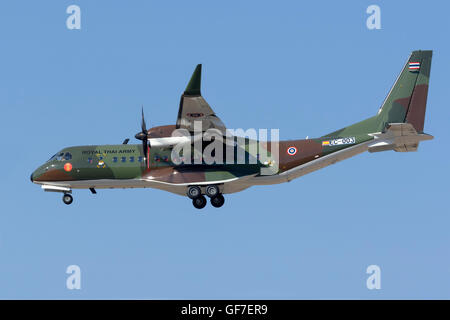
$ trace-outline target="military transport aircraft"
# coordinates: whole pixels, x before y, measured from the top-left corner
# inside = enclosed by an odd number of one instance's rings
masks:
[[[194,145],[199,141],[206,142],[206,147],[202,143],[201,152],[217,139],[205,139],[201,134],[213,129],[224,137],[231,138],[225,126],[200,93],[201,65],[197,66],[181,98],[176,125],[157,126],[147,130],[143,110],[141,131],[134,136],[143,143],[134,145],[128,145],[129,138],[119,145],[99,145],[67,147],[58,152],[31,174],[31,181],[41,186],[44,191],[62,192],[65,205],[73,202],[72,189],[88,189],[95,194],[97,189],[112,188],[157,188],[190,197],[195,208],[204,208],[207,202],[205,194],[215,208],[224,205],[224,194],[235,193],[255,185],[268,185],[286,182],[366,151],[373,152],[392,150],[399,152],[409,152],[418,150],[419,142],[434,138],[423,132],[432,55],[432,51],[413,51],[384,101],[377,114],[367,119],[317,138],[285,141],[259,141],[246,137],[239,144],[237,135],[223,143],[225,155],[218,149],[210,154],[228,158],[227,152],[232,153],[231,161],[218,161],[208,162],[200,156],[192,163],[192,151],[177,153],[181,157],[174,159],[173,152],[178,145],[184,147]],[[244,153],[243,161],[236,161],[238,152]],[[196,123],[201,125],[200,136],[195,129]],[[176,134],[177,130],[184,130],[185,134]]]

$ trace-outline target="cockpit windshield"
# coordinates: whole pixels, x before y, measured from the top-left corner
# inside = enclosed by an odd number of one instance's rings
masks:
[[[66,161],[72,159],[72,157],[71,153],[67,152],[61,152],[52,156],[48,161],[48,162],[56,160],[57,161]]]

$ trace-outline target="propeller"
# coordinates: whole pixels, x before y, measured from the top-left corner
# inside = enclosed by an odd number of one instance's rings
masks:
[[[143,152],[145,156],[147,169],[149,169],[149,152],[148,139],[147,141],[148,136],[148,132],[147,132],[145,120],[143,107],[142,106],[141,117],[142,115],[141,128],[141,132],[140,132],[135,135],[135,139],[142,140]]]

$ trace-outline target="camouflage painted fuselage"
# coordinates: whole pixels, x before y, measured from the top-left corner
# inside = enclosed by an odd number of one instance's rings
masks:
[[[247,139],[242,147],[245,151],[245,161],[221,164],[213,163],[175,164],[171,158],[172,147],[152,147],[146,163],[142,145],[117,145],[81,146],[65,148],[35,171],[30,179],[37,184],[71,188],[124,188],[147,187],[163,189],[177,194],[186,195],[187,188],[192,185],[203,186],[214,184],[220,186],[220,193],[231,193],[243,190],[253,185],[262,185],[286,182],[365,151],[376,152],[390,150],[403,152],[416,151],[420,141],[433,138],[423,133],[432,51],[413,51],[379,111],[375,116],[315,139],[281,141],[273,146],[274,142],[262,143],[263,150],[256,151],[248,146],[256,141]],[[183,128],[192,129],[194,119],[202,118],[207,127],[215,127],[223,131],[225,127],[200,94],[200,70],[198,66],[181,99],[178,125],[157,127],[148,130],[148,138],[170,137],[175,128]],[[260,159],[261,153],[268,151],[268,158]],[[278,152],[278,157],[272,157],[274,147]],[[257,159],[254,163],[249,159]]]
[[[73,188],[117,188],[150,187],[165,189],[181,194],[185,194],[185,188],[190,185],[221,184],[231,183],[240,179],[246,180],[249,185],[240,182],[238,188],[236,182],[232,188],[222,187],[223,193],[229,193],[241,190],[252,185],[252,179],[261,176],[261,168],[269,167],[258,159],[255,164],[250,162],[251,152],[248,146],[250,142],[259,143],[246,139],[245,163],[204,164],[174,164],[171,159],[171,148],[154,147],[150,149],[149,163],[147,167],[141,145],[130,145],[126,144],[114,145],[82,146],[69,147],[58,152],[60,159],[52,159],[37,169],[31,177],[34,182],[40,184],[48,184]],[[371,139],[367,134],[359,137],[347,144],[335,145],[323,144],[335,140],[340,137],[283,141],[279,142],[279,156],[277,169],[271,173],[276,175],[338,151]],[[270,151],[273,146],[269,143],[263,145]],[[296,152],[289,153],[288,148],[295,148]],[[63,158],[70,153],[70,159]],[[232,151],[237,154],[236,148]],[[257,152],[265,152],[265,149]],[[170,188],[176,186],[180,188]]]

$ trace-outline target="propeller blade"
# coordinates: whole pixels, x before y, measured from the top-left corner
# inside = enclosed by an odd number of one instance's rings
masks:
[[[137,133],[135,136],[136,139],[141,140],[143,141],[147,139],[148,132],[146,128],[146,122],[145,122],[143,106],[142,105],[141,116],[141,132]]]
[[[141,124],[141,132],[137,133],[135,136],[136,139],[142,140],[143,153],[145,157],[145,161],[147,169],[149,169],[149,162],[150,164],[149,157],[149,153],[148,136],[148,132],[146,126],[143,107],[142,105],[141,114],[142,119]]]
[[[143,143],[143,149],[145,157],[145,161],[147,169],[149,169],[150,160],[149,157],[149,153],[150,149],[148,144],[146,139]]]
[[[146,166],[148,169],[148,145],[146,140],[143,140],[142,147],[143,145],[143,152],[145,159]]]
[[[141,109],[142,115],[142,119],[141,128],[143,133],[147,134],[146,124],[145,121],[144,114],[143,105],[142,107],[142,111]]]

